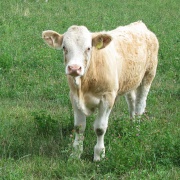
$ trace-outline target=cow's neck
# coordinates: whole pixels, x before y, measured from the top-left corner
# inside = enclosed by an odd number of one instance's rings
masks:
[[[91,113],[91,111],[87,108],[85,104],[84,93],[82,91],[82,78],[80,77],[68,77],[69,84],[70,86],[71,94],[73,94],[73,98],[78,108],[79,109],[86,115],[90,115]]]

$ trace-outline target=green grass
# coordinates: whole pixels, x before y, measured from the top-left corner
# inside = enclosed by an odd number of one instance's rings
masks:
[[[0,179],[4,180],[37,179],[61,179],[65,180],[82,179],[100,180],[104,179],[143,180],[176,180],[180,179],[180,127],[179,123],[180,117],[179,111],[180,103],[180,82],[179,73],[180,65],[179,61],[180,45],[180,26],[179,22],[180,14],[179,8],[180,4],[178,0],[125,1],[109,0],[100,1],[94,0],[89,1],[79,0],[60,1],[50,0],[46,4],[45,0],[25,0],[0,1],[0,16],[0,75]],[[143,20],[147,25],[158,37],[160,44],[158,71],[147,100],[147,114],[133,123],[129,121],[127,105],[122,96],[116,103],[110,117],[108,130],[105,137],[106,153],[106,158],[97,164],[92,161],[93,155],[93,149],[96,139],[92,126],[95,115],[89,116],[85,134],[84,151],[81,160],[77,160],[69,158],[71,152],[74,135],[73,126],[73,114],[68,95],[69,91],[65,76],[62,52],[56,51],[46,46],[41,38],[41,34],[43,30],[51,29],[62,33],[66,31],[68,27],[74,24],[87,26],[90,31],[110,30],[120,25],[125,25],[138,20]]]

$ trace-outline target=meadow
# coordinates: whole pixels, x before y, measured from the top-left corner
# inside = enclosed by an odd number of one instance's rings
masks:
[[[43,0],[8,0],[0,2],[0,87],[0,180],[54,180],[58,179],[69,180],[141,180],[180,180],[180,75],[180,13],[179,9],[180,5],[180,0],[133,0],[129,1],[123,0],[106,0],[102,1],[92,0],[63,1],[51,0],[47,2]],[[69,97],[69,90],[66,79],[62,52],[51,49],[42,41],[41,34],[43,30],[51,29],[63,34],[72,24],[87,26],[90,31],[110,30],[118,26],[122,26],[141,19],[157,36],[160,44],[158,71],[148,96],[146,114],[137,118],[133,122],[129,120],[128,108],[123,96],[117,100],[110,116],[108,129],[105,137],[106,157],[100,162],[93,162],[93,148],[97,139],[93,130],[93,123],[96,113],[88,118],[85,134],[84,151],[80,160],[69,158],[71,152],[74,135],[73,124],[73,113]]]

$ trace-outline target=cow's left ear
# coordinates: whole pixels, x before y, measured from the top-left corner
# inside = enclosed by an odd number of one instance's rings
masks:
[[[92,45],[98,49],[103,49],[104,48],[111,42],[112,38],[110,35],[106,34],[100,34],[98,35],[93,37],[92,40]]]

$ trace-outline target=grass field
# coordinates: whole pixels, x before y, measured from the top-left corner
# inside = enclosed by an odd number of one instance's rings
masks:
[[[180,13],[179,9],[180,5],[180,0],[133,0],[129,1],[121,0],[106,0],[102,1],[92,0],[63,1],[51,0],[47,2],[43,0],[5,0],[0,2],[0,100],[0,180],[39,180],[43,179],[48,180],[58,179],[69,180],[114,180],[118,179],[127,180],[176,180],[180,179],[180,81]],[[88,117],[85,135],[84,150],[81,160],[70,159],[71,148],[74,136],[73,125],[73,114],[68,95],[69,91],[65,74],[62,52],[51,49],[45,45],[40,35],[43,30],[51,29],[62,33],[66,31],[68,27],[74,24],[87,26],[90,31],[110,30],[120,25],[125,25],[141,19],[157,36],[160,42],[159,59],[157,74],[148,97],[147,106],[147,114],[138,119],[133,123],[129,122],[128,109],[123,97],[119,98],[114,107],[110,117],[108,130],[105,137],[106,158],[100,162],[95,163],[92,161],[93,155],[93,149],[96,139],[92,126],[95,115]]]

